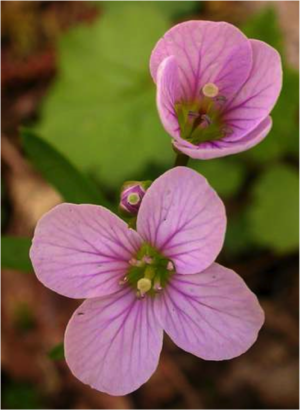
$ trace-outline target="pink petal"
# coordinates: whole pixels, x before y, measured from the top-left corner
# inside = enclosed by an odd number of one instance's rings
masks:
[[[68,325],[65,336],[65,352],[66,360],[72,372],[78,379],[96,389],[114,395],[125,395],[135,390],[148,380],[157,367],[160,353],[162,348],[163,334],[162,329],[154,315],[153,298],[146,298],[142,300],[137,299],[133,291],[129,288],[108,297],[86,300],[74,313]]]
[[[166,57],[171,56],[175,57],[179,67],[179,73],[180,83],[184,90],[185,98],[190,99],[195,98],[206,83],[213,82],[219,87],[220,93],[228,98],[238,90],[248,77],[252,64],[252,52],[250,42],[237,28],[230,24],[223,22],[193,21],[188,21],[175,26],[166,33],[157,43],[152,53],[150,63],[150,68],[153,79],[157,83],[157,77],[158,69],[160,65]]]
[[[256,40],[251,40],[253,55],[253,64],[251,72],[248,79],[236,95],[229,103],[225,110],[224,118],[227,125],[235,131],[226,139],[233,141],[241,138],[258,126],[261,121],[268,116],[277,101],[282,85],[282,72],[281,59],[279,53],[272,47],[263,42]]]
[[[211,142],[201,143],[198,147],[193,145],[186,142],[176,141],[173,142],[174,145],[178,150],[192,158],[205,160],[215,158],[222,157],[240,152],[245,151],[255,146],[265,138],[269,132],[272,126],[272,121],[270,117],[267,117],[252,131],[241,139],[234,141],[230,141],[220,140]]]
[[[209,185],[204,177],[197,172],[185,167],[177,167],[160,176],[151,186],[146,193],[139,211],[137,221],[137,231],[143,238],[158,249],[175,263],[176,272],[184,274],[196,273],[208,267],[216,258],[222,247],[225,232],[226,220],[224,205],[213,189]]]
[[[178,67],[174,57],[171,56],[162,61],[157,74],[157,106],[162,123],[165,129],[171,136],[175,137],[180,135],[180,129],[175,108],[175,103],[180,100],[181,93],[178,72]]]
[[[119,280],[124,277],[128,268],[128,262],[132,256],[139,248],[142,241],[136,232],[128,228],[126,223],[102,206],[88,205],[60,204],[42,217],[36,228],[30,253],[31,259],[38,279],[46,286],[60,294],[75,298],[85,298],[106,295],[119,290]]]
[[[157,300],[156,308],[160,313],[160,319],[165,331],[179,347],[199,357],[209,360],[219,360],[230,359],[240,355],[249,349],[256,340],[260,329],[264,321],[264,314],[255,295],[249,289],[244,282],[235,272],[217,264],[213,264],[203,272],[193,275],[175,275],[170,283]]]

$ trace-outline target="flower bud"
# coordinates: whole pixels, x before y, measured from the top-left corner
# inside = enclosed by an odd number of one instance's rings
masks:
[[[147,189],[151,183],[150,181],[145,181],[141,182],[137,181],[129,181],[123,185],[121,192],[120,201],[120,209],[128,215],[137,215],[142,200],[145,194]]]

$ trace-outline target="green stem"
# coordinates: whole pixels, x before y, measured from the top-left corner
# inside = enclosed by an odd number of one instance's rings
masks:
[[[187,166],[189,159],[190,158],[186,155],[181,153],[177,153],[176,159],[175,160],[174,167],[181,166]]]

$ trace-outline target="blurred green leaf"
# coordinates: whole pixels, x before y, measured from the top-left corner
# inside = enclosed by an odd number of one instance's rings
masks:
[[[153,5],[161,10],[165,16],[172,18],[177,18],[185,16],[192,13],[196,10],[200,8],[201,2],[199,1],[191,1],[187,0],[185,1],[147,1],[147,3]],[[120,7],[120,2],[116,1],[101,1],[99,2],[92,2],[98,6],[102,6],[106,10],[113,8]],[[144,2],[141,2],[137,5],[141,8],[143,8],[145,4]],[[126,1],[127,5],[138,2]]]
[[[254,239],[258,244],[272,248],[276,251],[283,253],[295,251],[298,249],[299,227],[299,188],[298,173],[292,167],[285,165],[276,165],[269,169],[258,178],[255,182],[252,195],[253,201],[251,205],[248,209],[248,220],[249,228]]]
[[[169,26],[169,22],[155,6],[144,2],[142,7],[136,2],[128,4],[120,2],[119,6],[108,10],[93,25],[76,27],[64,36],[59,45],[60,75],[44,102],[42,113],[42,120],[38,128],[40,135],[51,143],[80,168],[93,173],[112,188],[116,188],[126,179],[139,179],[139,173],[149,163],[167,168],[173,159],[174,155],[171,148],[171,139],[163,130],[156,110],[155,99],[155,87],[149,73],[149,59],[152,48]]]
[[[40,409],[45,408],[43,403],[41,402],[41,398],[35,386],[28,383],[16,382],[10,382],[3,390],[2,398],[3,402],[4,408],[13,409]]]
[[[18,270],[26,272],[32,272],[33,270],[31,262],[29,256],[29,250],[31,246],[31,239],[27,238],[21,237],[1,236],[1,267],[11,269]]]
[[[8,220],[9,210],[8,212],[7,194],[5,184],[3,179],[1,177],[1,231],[4,230]]]
[[[60,343],[55,346],[49,351],[48,355],[50,359],[55,361],[59,360],[63,360],[64,358],[64,344],[62,343]]]
[[[1,178],[0,181],[0,201],[2,200],[5,194],[5,189],[4,182]]]
[[[34,329],[36,324],[34,315],[29,305],[25,302],[18,302],[15,307],[14,316],[14,324],[17,330],[25,333],[33,329]]]
[[[210,161],[204,161],[190,160],[189,166],[197,171],[207,178],[211,186],[217,191],[220,196],[224,198],[228,198],[236,194],[243,183],[246,175],[246,170],[243,164],[234,158],[226,157],[227,158],[208,160]]]
[[[235,257],[242,254],[249,252],[255,245],[254,241],[249,230],[248,222],[245,216],[245,212],[242,211],[237,214],[230,217],[228,222],[224,245],[224,251],[229,255]]]
[[[29,130],[22,130],[21,136],[25,153],[37,170],[39,170],[45,179],[61,194],[65,201],[73,203],[90,203],[106,205],[106,201],[100,193],[96,186],[94,186],[93,182],[75,168],[68,160],[49,144]]]
[[[8,212],[7,207],[2,205],[1,208],[1,230],[4,230],[4,228],[6,225],[8,218]]]

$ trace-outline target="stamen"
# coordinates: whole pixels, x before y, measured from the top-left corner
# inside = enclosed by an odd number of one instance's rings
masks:
[[[133,258],[129,260],[129,264],[132,266],[138,267],[142,267],[144,265],[143,261],[138,260],[134,258]]]
[[[138,290],[136,293],[136,295],[138,299],[142,299],[145,298],[145,294],[142,293]]]
[[[175,268],[173,262],[171,261],[169,261],[167,265],[167,270],[170,271],[174,271]]]
[[[163,289],[160,283],[160,279],[155,279],[155,282],[153,287],[154,291],[158,293],[159,292],[163,290]]]
[[[198,112],[190,111],[188,112],[188,116],[196,118],[199,117],[199,113]]]
[[[143,295],[151,289],[152,285],[152,283],[150,279],[146,278],[141,278],[137,283],[137,287],[141,294],[142,295]]]
[[[151,264],[153,262],[153,258],[149,257],[151,256],[145,255],[144,255],[142,259],[144,263],[145,262],[147,264]]]
[[[219,92],[219,88],[213,83],[208,83],[204,85],[202,89],[203,94],[207,97],[212,98],[217,96]]]
[[[126,276],[121,280],[119,281],[119,285],[121,285],[121,286],[127,283],[128,281],[128,277]]]
[[[207,114],[203,114],[201,117],[202,120],[201,125],[205,127],[205,128],[212,124],[213,121],[212,120]]]

